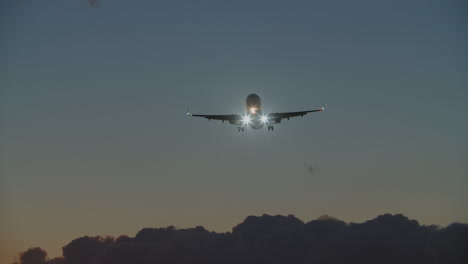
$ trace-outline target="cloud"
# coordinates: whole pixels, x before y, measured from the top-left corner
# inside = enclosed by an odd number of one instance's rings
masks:
[[[47,252],[39,247],[34,247],[36,248],[31,248],[24,252],[20,253],[20,262],[18,263],[25,264],[45,264],[46,262]]]
[[[63,254],[67,264],[89,264],[102,252],[109,246],[114,243],[114,239],[110,237],[106,237],[104,238],[99,236],[93,237],[86,236],[84,237],[78,238],[72,241],[68,244],[62,248]]]
[[[443,228],[435,226],[425,226],[400,214],[384,214],[363,223],[346,223],[333,217],[325,215],[306,223],[292,215],[285,216],[279,215],[272,216],[265,214],[261,216],[249,216],[241,223],[232,228],[232,232],[222,233],[211,232],[200,226],[186,229],[178,229],[172,226],[164,228],[144,228],[133,237],[121,236],[116,239],[109,237],[92,237],[86,236],[75,239],[63,247],[63,257],[47,260],[47,253],[39,248],[33,248],[21,253],[17,264],[127,264],[168,263],[180,264],[191,263],[223,263],[227,264],[242,263],[267,263],[271,264],[282,263],[319,263],[324,264],[347,263],[428,263],[432,264],[445,263],[468,263],[468,225],[455,223]]]

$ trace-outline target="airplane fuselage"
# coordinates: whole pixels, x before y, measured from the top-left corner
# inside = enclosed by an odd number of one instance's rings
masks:
[[[251,94],[247,97],[246,102],[247,114],[245,115],[250,117],[250,121],[246,123],[248,123],[248,125],[254,129],[258,129],[262,128],[265,122],[261,119],[262,115],[261,102],[261,100],[259,96],[255,94]]]

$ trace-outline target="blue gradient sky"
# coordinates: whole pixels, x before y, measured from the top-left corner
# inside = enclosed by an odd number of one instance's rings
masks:
[[[200,225],[215,231],[227,231],[250,214],[293,214],[306,221],[328,214],[346,221],[361,222],[382,213],[402,213],[425,224],[446,225],[455,221],[468,222],[468,150],[467,96],[468,78],[468,7],[465,1],[402,0],[392,1],[146,1],[100,0],[100,8],[90,8],[85,1],[10,0],[0,3],[0,208],[2,219],[0,226],[0,262],[10,263],[15,254],[32,246],[41,246],[52,256],[60,255],[62,246],[75,238],[86,235],[134,235],[140,228],[168,226],[189,227]],[[292,111],[312,109],[325,103],[327,111],[285,121],[272,132],[264,130],[238,133],[235,126],[185,116],[187,105],[196,114],[229,114],[244,111],[244,97],[253,92],[261,96],[265,111]],[[321,171],[311,175],[303,164],[315,165]]]

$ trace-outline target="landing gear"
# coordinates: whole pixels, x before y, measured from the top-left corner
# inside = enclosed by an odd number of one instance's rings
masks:
[[[242,132],[241,131],[243,132],[244,131],[244,127],[239,126],[238,128],[238,132]]]
[[[268,127],[267,127],[269,131],[272,130],[273,131],[274,130],[274,126],[272,125],[268,125]]]

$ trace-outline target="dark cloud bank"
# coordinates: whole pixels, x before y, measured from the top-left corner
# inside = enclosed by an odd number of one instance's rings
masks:
[[[468,264],[468,225],[455,223],[443,228],[435,226],[422,226],[415,220],[411,220],[401,214],[395,215],[385,214],[363,223],[347,223],[327,216],[305,223],[293,216],[276,216],[264,215],[260,217],[250,216],[227,233],[217,233],[208,231],[201,226],[187,229],[177,229],[172,226],[165,228],[145,228],[138,232],[135,237],[121,236],[117,238],[107,237],[91,237],[87,236],[75,239],[63,247],[63,257],[47,260],[47,253],[40,248],[32,248],[20,254],[17,264],[144,264],[163,263],[168,264],[191,263],[243,264],[248,263],[280,263],[284,264],[309,263],[331,264],[338,263],[392,263],[422,263],[426,264],[437,263],[449,264],[453,263]]]

